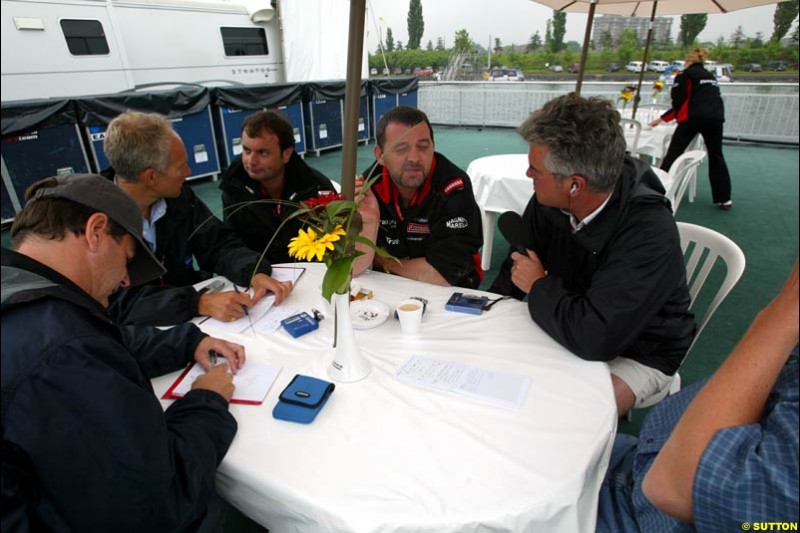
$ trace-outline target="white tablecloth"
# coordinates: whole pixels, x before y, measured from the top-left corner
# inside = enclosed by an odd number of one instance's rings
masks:
[[[325,379],[333,330],[332,315],[322,321],[320,329],[295,340],[282,330],[269,334],[219,335],[246,345],[249,361],[268,361],[283,367],[262,406],[230,405],[240,428],[217,474],[217,487],[220,494],[252,519],[277,532],[419,532],[530,531],[567,532],[594,531],[598,494],[614,438],[617,416],[607,365],[582,361],[555,343],[531,321],[525,303],[504,300],[481,317],[444,311],[444,305],[452,290],[371,271],[356,280],[392,307],[406,296],[424,296],[430,301],[419,339],[403,338],[395,318],[374,329],[355,332],[363,353],[373,365],[372,374],[358,383],[338,384],[330,400],[311,426],[272,419],[271,412],[281,391],[297,372]],[[529,377],[532,382],[524,407],[518,411],[503,409],[450,393],[417,388],[394,378],[395,371],[412,355],[435,357]],[[308,311],[319,306],[323,265],[310,265],[285,305]],[[178,372],[152,382],[159,397],[177,376]]]
[[[526,176],[528,165],[528,154],[505,154],[483,157],[472,161],[467,169],[467,173],[471,179],[477,203],[484,210],[483,230],[484,244],[482,250],[482,268],[487,271],[491,266],[491,257],[496,219],[498,214],[510,210],[522,213],[533,194],[533,180]]]
[[[660,109],[645,109],[637,110],[636,120],[640,122],[642,127],[636,150],[637,154],[647,155],[653,157],[656,162],[663,160],[672,137],[677,127],[677,121],[663,122],[654,128],[649,126],[649,123],[659,117],[664,111]],[[626,128],[624,130],[627,146],[629,151],[633,150],[634,133],[632,129]],[[626,109],[621,112],[623,118],[630,118],[633,109]]]

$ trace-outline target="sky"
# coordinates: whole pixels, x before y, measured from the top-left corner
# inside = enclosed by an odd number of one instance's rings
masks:
[[[435,46],[438,37],[443,37],[447,48],[452,47],[455,31],[466,28],[472,40],[486,47],[491,37],[493,47],[495,38],[500,38],[503,45],[528,43],[531,35],[537,31],[544,40],[546,20],[552,17],[552,10],[530,0],[422,0],[423,15],[425,28],[421,43],[423,49],[430,39]],[[726,40],[740,25],[747,37],[753,37],[761,31],[765,40],[772,35],[775,4],[722,14],[709,15],[706,27],[698,37],[700,41],[715,41],[722,35]],[[391,27],[395,41],[408,42],[407,29],[408,0],[367,0],[368,10],[366,24],[366,45],[371,53],[376,49],[380,32],[385,36],[386,28]],[[565,41],[576,41],[582,44],[587,16],[580,14],[567,14],[567,29]],[[673,39],[677,37],[680,25],[680,17],[674,17],[671,34]]]

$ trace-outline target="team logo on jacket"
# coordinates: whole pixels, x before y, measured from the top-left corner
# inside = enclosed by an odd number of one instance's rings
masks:
[[[445,222],[446,227],[450,229],[461,229],[466,228],[470,225],[467,219],[463,217],[455,217]]]
[[[449,195],[453,191],[464,188],[464,184],[463,179],[459,177],[451,181],[444,187],[443,191],[445,195]]]
[[[412,223],[408,223],[406,231],[407,233],[424,234],[430,234],[430,226],[427,224]]]

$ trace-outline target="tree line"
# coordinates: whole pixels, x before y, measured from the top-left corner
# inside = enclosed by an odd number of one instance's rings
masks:
[[[491,66],[502,65],[530,70],[541,70],[552,64],[566,65],[579,61],[580,44],[563,42],[566,32],[566,13],[554,11],[552,18],[547,20],[544,37],[537,30],[525,44],[504,46],[499,38],[495,38],[491,50],[473,41],[466,29],[455,31],[452,47],[447,48],[443,37],[438,37],[435,44],[429,39],[423,49],[424,22],[421,0],[410,0],[407,20],[409,41],[405,44],[395,40],[390,26],[375,52],[369,54],[369,67],[380,70],[387,65],[392,71],[431,67],[435,70],[444,69],[453,53],[465,53],[475,64],[488,65],[491,52]],[[697,43],[697,37],[705,28],[709,16],[701,14],[681,16],[677,39],[673,41],[670,35],[660,41],[651,43],[648,59],[670,61],[683,59],[690,48],[702,44],[709,48],[710,60],[737,65],[783,60],[795,65],[798,60],[798,25],[793,23],[798,15],[798,0],[791,0],[778,4],[773,19],[774,30],[768,41],[760,32],[748,37],[741,26],[727,38],[720,37],[714,43]],[[590,42],[590,52],[587,59],[587,70],[599,70],[609,63],[624,63],[642,58],[644,53],[644,43],[633,29],[622,31],[616,43],[609,32],[605,32],[598,40]],[[780,44],[795,24],[787,46]]]

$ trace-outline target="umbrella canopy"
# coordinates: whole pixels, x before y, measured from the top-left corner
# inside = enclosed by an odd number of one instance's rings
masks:
[[[658,0],[648,1],[626,0],[532,0],[558,11],[569,13],[584,13],[588,16],[581,57],[580,67],[575,92],[580,95],[594,15],[596,13],[630,16],[635,17],[650,16],[651,21],[648,32],[633,110],[633,117],[635,115],[652,35],[652,21],[657,16],[693,14],[716,14],[777,3],[786,0]]]

